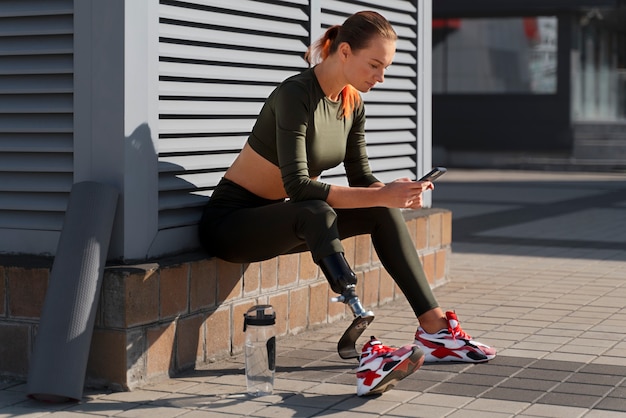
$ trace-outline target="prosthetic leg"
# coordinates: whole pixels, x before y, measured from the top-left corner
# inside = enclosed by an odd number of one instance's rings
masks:
[[[372,311],[365,311],[355,291],[357,280],[356,276],[345,259],[343,253],[335,253],[320,260],[319,265],[321,269],[328,281],[333,291],[339,294],[333,301],[346,303],[351,309],[355,318],[351,324],[346,330],[338,342],[337,349],[341,358],[345,359],[354,358],[358,358],[360,355],[355,346],[357,340],[371,322],[374,320],[375,316]]]

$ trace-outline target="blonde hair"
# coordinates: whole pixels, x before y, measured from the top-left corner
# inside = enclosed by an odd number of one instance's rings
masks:
[[[378,13],[373,11],[362,11],[354,14],[347,18],[342,25],[335,25],[328,28],[322,37],[309,47],[304,56],[305,60],[313,65],[325,60],[330,55],[337,51],[338,47],[342,42],[346,42],[350,45],[351,49],[356,51],[368,47],[370,42],[375,36],[380,36],[384,39],[397,40],[397,34],[388,20]],[[348,85],[341,91],[343,116],[346,117],[351,114],[354,109],[360,102],[360,94],[352,85]]]

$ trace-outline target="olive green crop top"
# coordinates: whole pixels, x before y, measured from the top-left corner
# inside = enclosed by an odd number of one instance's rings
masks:
[[[321,174],[323,170],[332,168],[343,162],[350,186],[359,187],[366,187],[378,181],[371,171],[367,157],[364,131],[365,115],[363,103],[358,104],[349,118],[342,117],[341,100],[334,102],[326,97],[312,68],[285,80],[271,94],[266,101],[259,115],[248,140],[249,145],[259,154],[272,163],[280,168],[285,189],[290,199],[295,201],[317,199],[326,200],[330,189],[329,184],[310,179]]]

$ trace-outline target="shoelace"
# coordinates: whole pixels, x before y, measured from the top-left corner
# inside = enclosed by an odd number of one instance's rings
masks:
[[[394,348],[387,346],[383,345],[381,342],[376,340],[375,337],[371,337],[370,342],[366,343],[370,346],[366,347],[363,354],[374,355],[379,356],[377,355],[386,354],[394,351]],[[369,348],[369,353],[367,353],[368,348]]]
[[[467,340],[471,340],[473,338],[463,330],[460,326],[460,324],[457,319],[457,322],[456,320],[457,325],[453,328],[450,324],[451,321],[448,321],[448,330],[453,337],[454,339],[459,338]]]

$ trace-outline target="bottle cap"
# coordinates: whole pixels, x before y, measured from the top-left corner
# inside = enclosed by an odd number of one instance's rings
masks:
[[[259,326],[274,325],[276,321],[276,314],[273,309],[272,305],[256,305],[249,309],[244,315],[244,333],[246,330],[247,325]]]

